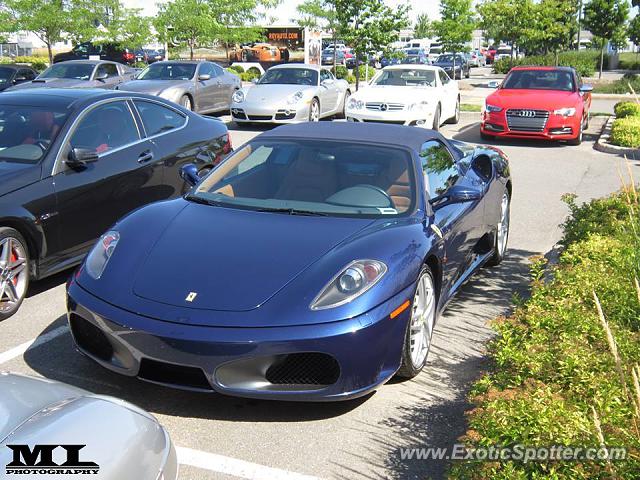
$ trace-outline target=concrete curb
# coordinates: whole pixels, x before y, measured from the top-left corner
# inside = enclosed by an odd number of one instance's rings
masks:
[[[616,118],[612,116],[605,122],[600,135],[594,145],[594,149],[606,153],[621,155],[624,155],[635,158],[640,156],[640,149],[616,146],[610,143],[609,144],[612,123]]]

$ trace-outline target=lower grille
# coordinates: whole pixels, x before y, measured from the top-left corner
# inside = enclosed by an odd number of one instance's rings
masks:
[[[330,355],[319,353],[307,352],[309,353],[298,353],[286,355],[280,360],[270,366],[266,373],[266,378],[271,384],[286,385],[329,385],[333,384],[338,380],[340,373],[340,368],[338,362]]]
[[[232,109],[231,112],[233,117],[244,120],[247,118],[245,112],[241,109]]]
[[[287,113],[286,111],[278,111],[275,116],[276,121],[277,120],[289,120],[295,118],[296,114],[296,112],[295,111]]]
[[[249,120],[261,121],[265,121],[272,120],[272,116],[270,115],[248,115]]]
[[[400,111],[404,110],[404,104],[398,103],[373,102],[372,102],[367,102],[365,105],[366,109],[376,111]]]
[[[138,378],[160,383],[204,390],[212,390],[211,386],[207,380],[203,371],[198,368],[172,364],[157,361],[145,358],[141,360]]]
[[[364,122],[373,123],[396,124],[394,125],[404,125],[405,121],[401,120],[393,120],[395,121],[388,120],[390,121],[384,120],[369,120],[365,119]]]
[[[543,132],[549,117],[549,111],[542,110],[512,109],[508,109],[506,113],[507,124],[510,131],[534,132]]]
[[[111,344],[105,334],[96,326],[90,322],[75,314],[71,314],[69,322],[72,334],[77,344],[81,349],[94,356],[104,361],[110,361],[114,352]]]

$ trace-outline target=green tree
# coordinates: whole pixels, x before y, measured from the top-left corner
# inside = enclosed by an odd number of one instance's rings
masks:
[[[440,7],[440,11],[441,19],[434,23],[434,29],[442,45],[442,51],[453,53],[468,51],[468,44],[472,39],[472,35],[476,24],[474,15],[472,11],[472,0],[441,0]],[[453,67],[454,77],[456,68],[454,55]]]
[[[106,26],[105,40],[125,46],[139,48],[148,43],[152,40],[153,36],[151,29],[152,23],[152,18],[140,16],[141,9],[130,9],[124,8],[118,3],[112,12]]]
[[[584,7],[584,16],[583,25],[595,35],[605,40],[610,41],[619,34],[620,28],[626,28],[626,25],[629,12],[629,6],[626,0],[592,0]],[[604,41],[601,47],[599,74],[599,78],[601,78],[603,69],[605,43]]]
[[[359,58],[367,57],[369,53],[386,49],[388,45],[397,39],[400,30],[408,25],[408,5],[402,4],[394,9],[386,5],[384,0],[329,0],[334,7],[341,37],[353,48],[356,55],[356,65]],[[360,69],[356,67],[356,88],[358,88]]]
[[[530,29],[525,30],[526,33],[524,43],[531,52],[549,53],[553,51],[557,55],[559,51],[570,49],[577,33],[577,25],[576,20],[579,7],[579,0],[543,0],[538,4],[533,5],[533,22]]]
[[[631,20],[629,24],[627,33],[630,41],[633,43],[636,48],[636,65],[638,62],[638,53],[640,46],[640,16],[637,15]]]
[[[205,0],[175,0],[159,5],[159,11],[153,23],[160,40],[188,47],[191,59],[193,59],[195,48],[212,40],[216,32],[221,30],[214,17],[210,4]]]
[[[429,18],[427,14],[422,13],[417,16],[416,21],[414,27],[414,37],[420,39],[433,37],[435,35],[433,22]]]
[[[52,45],[66,38],[70,38],[74,40],[86,40],[91,39],[97,34],[97,26],[105,10],[105,2],[98,0],[5,0],[3,11],[8,22],[12,27],[13,31],[28,31],[33,33],[46,45],[50,62],[53,61]]]
[[[485,32],[487,37],[492,39],[497,42],[504,42],[512,46],[514,50],[532,42],[536,32],[532,27],[535,17],[534,8],[534,4],[532,0],[488,0],[478,6],[477,9],[480,16],[480,26]]]

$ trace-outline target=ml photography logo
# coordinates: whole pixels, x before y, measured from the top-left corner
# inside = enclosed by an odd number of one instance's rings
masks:
[[[5,466],[6,475],[76,475],[81,474],[94,475],[99,473],[99,465],[92,461],[80,461],[80,451],[86,445],[61,445],[43,444],[41,445],[34,445],[33,449],[28,445],[6,445],[12,452],[12,461]],[[65,451],[67,460],[62,463],[56,463],[54,460],[54,450],[61,449]],[[62,452],[56,452],[57,455]]]

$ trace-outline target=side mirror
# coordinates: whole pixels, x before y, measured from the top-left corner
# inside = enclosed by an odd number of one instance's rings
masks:
[[[587,93],[592,91],[593,90],[593,86],[589,84],[585,84],[581,86],[579,90],[582,93]]]
[[[488,82],[487,87],[490,88],[497,88],[500,86],[500,82],[496,80],[491,80],[493,81]]]
[[[193,164],[186,164],[180,168],[179,173],[180,177],[188,184],[191,186],[195,186],[199,182],[201,178],[198,174],[197,166]]]
[[[202,74],[198,76],[198,80],[201,81],[206,81],[211,79],[211,75],[207,74]]]
[[[80,170],[85,169],[88,163],[94,162],[98,160],[99,156],[97,152],[88,149],[80,148],[75,147],[71,149],[65,162],[66,165],[75,170]]]
[[[429,200],[433,208],[436,209],[453,204],[480,200],[482,197],[482,191],[464,186],[453,186],[444,193]]]
[[[106,73],[107,72],[97,73],[95,79],[99,81],[103,81],[107,79],[108,78],[108,74]]]

